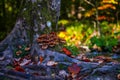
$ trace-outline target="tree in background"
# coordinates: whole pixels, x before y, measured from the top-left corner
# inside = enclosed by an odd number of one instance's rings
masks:
[[[119,10],[120,2],[119,0],[96,0],[98,1],[90,0],[61,0],[61,11],[60,15],[61,13],[60,19],[66,19],[72,21],[77,21],[84,22],[88,21],[88,22],[93,24],[94,22],[94,28],[100,32],[101,32],[101,31],[99,24],[100,22],[105,21],[117,23],[117,27],[118,26],[120,14],[119,15],[120,8]],[[1,0],[0,3],[0,25],[1,23],[0,31],[1,29],[0,34],[0,40],[2,40],[11,30],[12,29],[18,15],[20,10],[24,6],[25,0]],[[98,26],[99,26],[99,27],[95,27]]]
[[[21,4],[23,0],[0,0],[0,41],[6,36],[8,36],[6,35],[10,32],[14,25],[20,10],[20,8],[23,6]]]

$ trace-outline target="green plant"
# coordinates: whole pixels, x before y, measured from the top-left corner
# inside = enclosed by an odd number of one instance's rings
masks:
[[[67,49],[71,51],[72,55],[76,55],[75,56],[79,54],[80,53],[78,48],[75,46],[71,45],[69,46],[65,46]]]
[[[64,26],[66,27],[66,31],[65,32],[61,32],[57,35],[60,35],[58,36],[65,39],[66,40],[66,44],[69,45],[77,45],[84,44],[84,40],[85,41],[87,42],[85,42],[85,46],[87,44],[89,44],[89,40],[88,40],[86,41],[86,40],[87,38],[91,33],[92,35],[92,33],[94,29],[92,28],[93,24],[92,26],[89,22],[82,22],[84,23],[80,22],[70,22],[72,23],[68,23]]]
[[[90,47],[95,46],[93,45],[97,45],[97,46],[102,48],[100,49],[106,49],[111,52],[112,51],[112,47],[116,45],[117,45],[118,41],[117,39],[112,37],[113,36],[103,36],[99,37],[95,36],[90,39],[91,43]]]
[[[16,58],[23,57],[29,54],[30,48],[25,45],[22,45],[21,47],[21,45],[17,48],[15,48],[14,53],[14,57]]]

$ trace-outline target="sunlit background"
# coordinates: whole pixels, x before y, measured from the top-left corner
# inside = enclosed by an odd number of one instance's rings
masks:
[[[120,15],[120,1],[118,0],[96,0],[98,1],[90,0],[61,0],[61,12],[58,24],[58,36],[66,40],[66,45],[69,46],[75,46],[77,47],[81,45],[84,46],[88,46],[93,47],[94,45],[101,46],[115,45],[116,41],[117,40],[115,39],[120,40],[120,27],[119,23],[120,23],[119,19]],[[24,0],[0,0],[0,41],[2,41],[10,32],[13,28],[15,24],[16,20],[19,16],[20,15],[20,11],[24,5]],[[102,41],[98,38],[100,38],[104,41],[106,41],[105,44],[100,43],[99,40]],[[109,40],[112,39],[113,43],[110,43]]]

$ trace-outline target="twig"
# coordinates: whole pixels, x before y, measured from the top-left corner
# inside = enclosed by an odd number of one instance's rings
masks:
[[[96,6],[89,1],[85,0],[84,1],[88,4],[89,4],[94,7]]]

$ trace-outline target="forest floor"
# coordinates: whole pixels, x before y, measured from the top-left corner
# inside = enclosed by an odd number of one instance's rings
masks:
[[[101,53],[95,52],[86,54],[79,54],[79,56],[67,56],[66,54],[55,52],[56,51],[44,50],[40,49],[40,55],[34,58],[30,55],[29,54],[21,58],[14,58],[10,60],[11,59],[5,58],[0,60],[0,80],[119,80],[120,78],[120,63],[119,61],[114,59],[114,57],[105,56]],[[98,56],[91,57],[89,56],[92,54],[96,54]],[[119,56],[120,58],[120,55],[116,55]],[[114,56],[116,56],[115,54]]]
[[[39,45],[37,43],[30,47],[25,45],[17,45],[18,48],[13,48],[15,49],[14,52],[12,51],[10,47],[9,47],[4,51],[0,53],[0,80],[120,80],[120,54],[104,52],[99,52],[95,51],[91,52],[86,52],[83,50],[83,53],[77,54],[76,56],[71,54],[71,52],[66,48],[62,48],[62,51],[64,52],[60,52],[53,50],[49,49],[49,47],[51,47],[56,46],[53,44],[57,44],[58,41],[63,42],[65,41],[54,38],[57,40],[52,40],[53,42],[56,41],[55,43],[49,42],[49,40],[48,39],[49,44],[47,45],[40,43],[42,39],[38,39]],[[45,37],[43,40],[47,40]],[[81,48],[81,52],[82,50],[83,48]],[[31,50],[32,48],[33,50],[33,51]],[[43,37],[46,35],[42,36]],[[51,42],[51,37],[50,40]],[[39,46],[42,45],[41,47]]]

